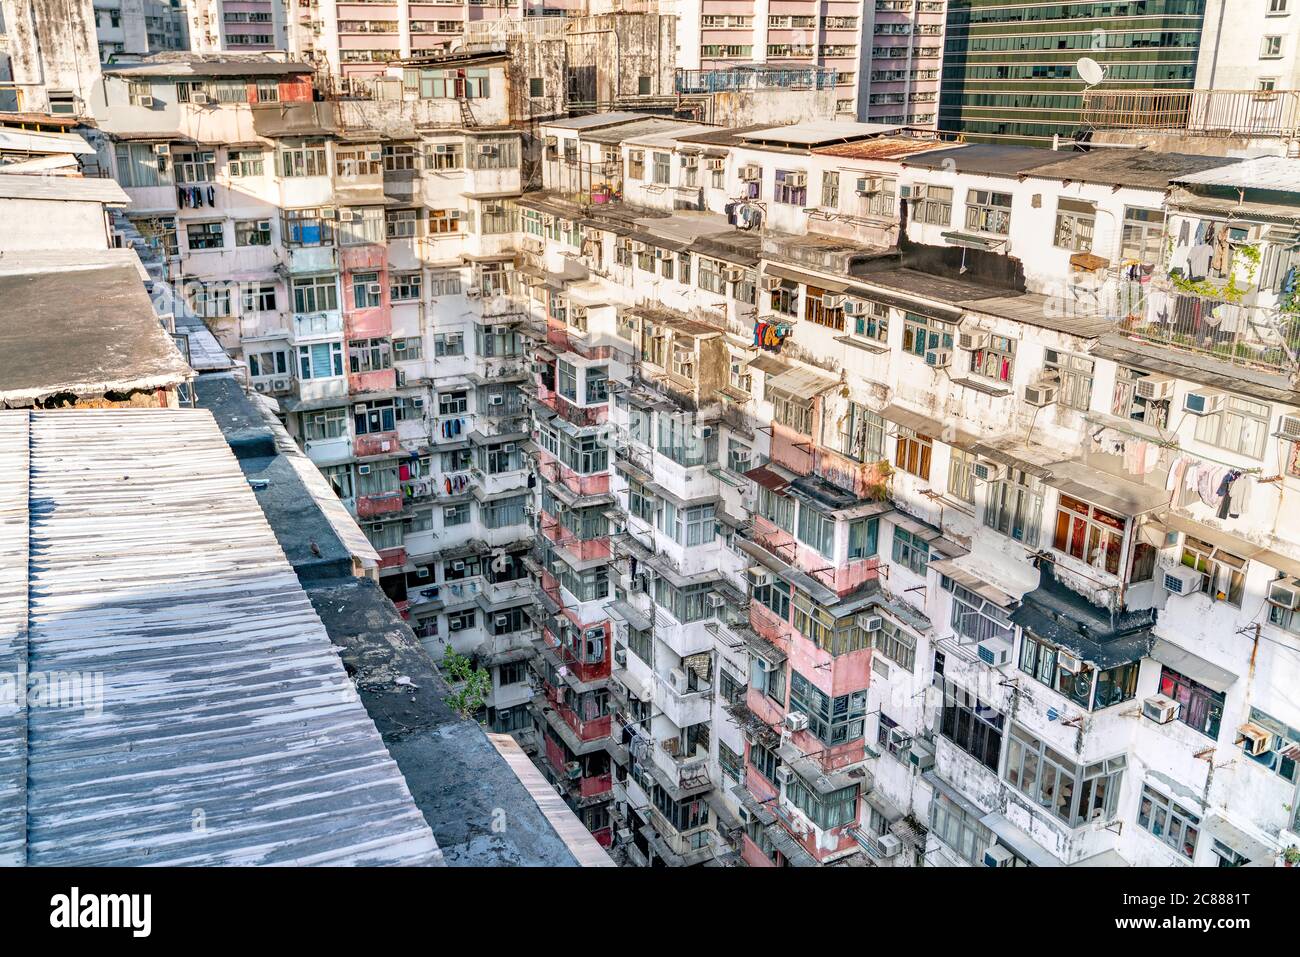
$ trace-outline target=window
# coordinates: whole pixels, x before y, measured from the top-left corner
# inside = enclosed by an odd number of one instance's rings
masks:
[[[793,500],[777,493],[761,485],[758,490],[757,511],[759,515],[785,531],[792,532],[794,525],[794,514],[795,504]]]
[[[348,437],[348,420],[347,411],[342,408],[338,408],[302,413],[302,425],[306,441],[318,441]]]
[[[1145,783],[1142,790],[1137,821],[1139,826],[1190,860],[1195,856],[1200,826],[1200,818]]]
[[[924,196],[914,204],[916,222],[940,226],[947,228],[951,226],[952,216],[953,188],[928,185],[917,189],[924,189]]]
[[[343,376],[342,344],[338,341],[328,343],[319,343],[308,346],[298,346],[299,370],[299,378],[307,379]]]
[[[1032,547],[1038,544],[1042,514],[1043,498],[1041,479],[1018,469],[1012,469],[1006,478],[989,485],[984,521],[987,526],[1019,542]]]
[[[282,350],[268,352],[252,353],[246,356],[250,376],[256,378],[279,375],[287,375],[289,371],[289,365],[288,354]]]
[[[438,395],[438,412],[439,416],[462,415],[466,413],[468,406],[468,392],[464,391],[444,392]]]
[[[797,536],[800,541],[819,552],[824,557],[831,560],[834,556],[834,540],[835,522],[833,518],[818,511],[805,503],[800,505],[799,511]]]
[[[971,189],[967,191],[966,204],[966,228],[973,231],[1001,235],[1008,235],[1012,201],[1011,194],[975,189]]]
[[[1283,37],[1279,35],[1267,36],[1262,38],[1260,57],[1262,59],[1274,59],[1282,57],[1282,49]]]
[[[722,263],[709,257],[699,256],[698,260],[697,285],[702,289],[716,294],[725,295],[727,291],[727,286]]]
[[[895,467],[901,470],[914,475],[926,482],[929,478],[933,443],[931,438],[904,427],[899,427],[896,446]]]
[[[670,164],[671,154],[662,152],[655,152],[652,154],[653,160],[653,181],[655,184],[666,185],[670,182]]]
[[[970,371],[974,374],[1008,385],[1013,377],[1016,341],[1008,337],[989,334],[987,345],[971,352]]]
[[[757,655],[750,655],[750,687],[783,707],[786,701],[785,688],[786,682],[784,665],[771,663]],[[751,745],[751,758],[756,745]]]
[[[773,417],[775,422],[802,435],[810,436],[812,432],[812,405],[806,401],[776,390],[770,390],[769,397],[773,406]]]
[[[434,353],[436,357],[464,356],[464,333],[456,333],[436,334],[434,338]]]
[[[952,350],[954,339],[954,327],[952,323],[931,319],[911,313],[904,313],[903,349],[911,354],[923,357],[928,351],[938,349]]]
[[[328,175],[326,146],[324,140],[305,141],[295,146],[282,148],[280,154],[280,168],[282,176],[289,177],[322,176]]]
[[[950,682],[945,681],[942,711],[939,732],[994,773],[998,772],[1005,717],[1002,713]]]
[[[881,628],[871,633],[871,646],[909,673],[914,670],[915,662],[916,638],[905,629],[889,619],[883,619]]]
[[[654,602],[679,622],[685,624],[710,618],[712,613],[705,596],[712,590],[711,584],[700,584],[678,589],[661,576],[654,582]]]
[[[293,281],[294,312],[302,314],[333,311],[338,309],[337,284],[334,276],[316,276]]]
[[[375,272],[368,273],[356,273],[352,274],[353,305],[355,309],[377,308],[382,305],[382,288],[379,282],[379,274]]]
[[[1096,213],[1096,203],[1066,198],[1058,198],[1057,211],[1054,235],[1054,246],[1074,251],[1090,252],[1092,248]]]
[[[271,226],[269,220],[253,220],[249,221],[236,221],[236,246],[270,246],[272,242]]]
[[[447,617],[448,623],[448,630],[452,632],[474,628],[476,620],[476,610],[470,609],[458,612],[449,613]]]
[[[1181,561],[1183,565],[1193,568],[1202,573],[1201,590],[1215,601],[1222,601],[1240,609],[1244,597],[1245,559],[1190,536],[1186,536]]]
[[[844,430],[840,434],[840,453],[859,462],[877,462],[884,458],[884,445],[885,433],[884,420],[878,414],[855,402],[850,402],[848,412],[844,422]]]
[[[833,746],[862,738],[865,721],[867,692],[863,690],[831,698],[796,671],[792,670],[790,674],[789,710],[806,714],[809,720],[808,731],[824,743]]]
[[[425,159],[430,170],[456,170],[464,167],[464,157],[463,144],[459,142],[429,144]]]
[[[231,315],[231,303],[230,288],[223,283],[206,284],[197,282],[191,282],[185,284],[185,296],[192,309],[201,316],[208,318],[226,317]]]
[[[948,492],[951,496],[971,504],[975,502],[975,487],[972,467],[977,458],[974,454],[951,446],[950,453],[948,484]]]
[[[253,150],[230,150],[228,154],[227,166],[228,174],[233,178],[250,177],[256,177],[264,175],[264,156],[261,151]]]
[[[481,507],[482,522],[486,528],[500,528],[512,525],[520,525],[525,523],[524,507],[529,497],[527,494],[494,501]],[[578,599],[584,601],[605,597],[603,590]],[[603,573],[605,568],[596,570]]]
[[[875,517],[865,519],[861,519],[850,523],[848,541],[848,557],[850,561],[876,556],[878,544],[879,519]]]
[[[929,545],[916,534],[905,529],[894,526],[892,556],[894,562],[907,568],[915,574],[924,577],[928,571]]]
[[[395,239],[413,238],[418,235],[419,217],[419,211],[414,209],[400,209],[385,211],[385,234],[388,239]]]
[[[385,171],[407,171],[419,169],[419,154],[416,146],[409,144],[395,144],[382,146],[383,163]]]
[[[1122,755],[1085,766],[1078,765],[1017,725],[1011,724],[1005,780],[1036,804],[1047,809],[1070,827],[1078,827],[1094,819],[1108,820],[1116,813],[1126,758]]]
[[[382,243],[385,233],[385,211],[379,207],[367,207],[363,208],[340,209],[338,213],[339,222],[338,237],[342,245],[360,245]]]
[[[215,153],[211,151],[173,151],[173,164],[175,180],[178,184],[207,184],[215,181]]]
[[[1162,251],[1165,216],[1163,210],[1132,207],[1125,207],[1122,232],[1121,259],[1135,259],[1148,264],[1156,262],[1160,256]]]
[[[282,221],[282,241],[289,246],[298,246],[311,247],[332,245],[334,241],[333,221],[325,215],[333,210],[310,209],[284,210]]]
[[[844,312],[843,305],[845,297],[832,294],[818,287],[808,286],[806,290],[805,303],[805,317],[808,321],[837,330],[844,330]]]
[[[148,143],[118,143],[115,149],[118,180],[123,187],[149,187],[171,184],[174,180],[166,158],[155,153],[153,145]]]
[[[941,791],[936,791],[930,812],[930,830],[936,837],[968,863],[981,864],[984,853],[994,840],[992,833],[975,817]]]
[[[421,275],[418,271],[411,273],[395,273],[390,276],[390,302],[419,300],[421,296]]]
[[[897,759],[906,760],[905,752],[907,745],[905,740],[908,736],[901,733],[891,733],[900,727],[897,722],[882,712],[879,715],[876,742],[881,749]]]
[[[1060,494],[1053,543],[1054,549],[1113,575],[1119,574],[1124,536],[1127,520],[1076,498]]]
[[[1045,352],[1044,370],[1058,383],[1058,402],[1067,407],[1085,412],[1090,406],[1093,385],[1094,361],[1086,356],[1071,354],[1048,348]]]
[[[774,198],[775,202],[803,207],[807,205],[807,190],[806,185],[807,175],[803,172],[782,170],[778,169],[775,173]]]
[[[275,284],[249,284],[243,288],[243,313],[276,311],[278,307],[278,298]]]
[[[790,780],[786,792],[787,799],[807,817],[812,825],[822,830],[836,828],[855,821],[857,816],[857,797],[859,789],[857,783],[823,795],[813,791],[797,777]]]
[[[343,465],[322,467],[322,473],[329,481],[336,495],[342,499],[349,499],[355,496],[352,469],[350,464]]]
[[[1261,459],[1267,442],[1269,421],[1269,405],[1234,396],[1229,396],[1222,411],[1199,417],[1194,434],[1198,441],[1254,459]]]
[[[839,188],[840,174],[836,171],[827,171],[822,173],[822,188],[821,207],[838,210],[839,204]]]
[[[357,374],[384,370],[392,367],[391,341],[387,339],[372,338],[370,339],[350,340],[348,344],[350,373]]]
[[[358,470],[358,493],[364,496],[371,496],[389,494],[399,489],[399,472],[396,464],[373,463],[364,471]]]
[[[355,404],[353,411],[353,423],[355,435],[375,434],[394,431],[396,427],[396,404],[391,398],[386,400],[372,400]]]
[[[644,159],[644,150],[630,150],[628,156],[628,168],[627,177],[630,179],[642,180],[645,178]]]
[[[529,78],[529,96],[534,98],[544,96],[545,92],[545,86],[544,79],[539,77]]]
[[[772,311],[784,315],[794,317],[798,315],[799,307],[799,288],[798,284],[783,279],[779,286],[770,291],[770,304]]]
[[[1268,0],[1268,4],[1267,15],[1272,16],[1286,15],[1290,12],[1289,7],[1289,0]]]
[[[186,232],[187,246],[191,251],[200,250],[221,249],[224,244],[224,224],[219,222],[211,223],[186,223]]]
[[[1159,693],[1180,703],[1179,720],[1212,739],[1218,739],[1225,700],[1223,693],[1215,691],[1165,666],[1161,671]]]
[[[1016,633],[1006,611],[945,576],[941,576],[941,587],[952,594],[951,626],[956,634],[976,642],[997,638],[1012,642]]]
[[[468,523],[471,517],[471,504],[467,502],[443,508],[443,523],[444,527],[453,527]]]

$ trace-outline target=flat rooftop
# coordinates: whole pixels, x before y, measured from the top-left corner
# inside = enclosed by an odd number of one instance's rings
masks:
[[[62,267],[35,264],[46,260],[41,253],[30,256],[33,271],[3,271],[11,268],[21,270],[25,253],[0,258],[0,375],[0,407],[31,406],[57,396],[96,397],[108,394],[174,388],[194,375],[158,319],[136,264],[106,265],[104,251],[89,252],[90,266],[78,267],[75,255],[65,255]]]
[[[245,53],[197,53],[186,51],[162,51],[128,62],[116,62],[102,66],[102,74],[130,77],[154,76],[161,77],[185,76],[218,77],[268,76],[310,74],[315,71],[309,63],[279,58],[271,54]]]
[[[204,409],[0,410],[0,666],[7,673],[64,673],[95,678],[92,692],[54,705],[10,700],[0,710],[0,861],[42,865],[439,864],[443,855],[275,536],[221,429]]]
[[[1158,190],[1166,190],[1171,182],[1191,175],[1234,165],[1242,161],[1234,158],[1160,152],[1151,150],[1095,149],[1084,153],[1058,153],[1058,161],[1035,167],[1031,175],[1036,178],[1050,178],[1064,181]]]

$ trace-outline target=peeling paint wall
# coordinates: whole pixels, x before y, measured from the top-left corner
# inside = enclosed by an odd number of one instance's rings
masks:
[[[20,84],[21,106],[24,112],[49,112],[51,91],[70,93],[76,97],[75,112],[84,116],[90,90],[99,78],[99,56],[94,13],[91,0],[2,0],[14,83]]]

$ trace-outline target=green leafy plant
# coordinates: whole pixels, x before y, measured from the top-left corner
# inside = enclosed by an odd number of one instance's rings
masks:
[[[1288,867],[1293,867],[1300,863],[1300,849],[1293,844],[1284,850],[1282,856],[1285,863]]]
[[[483,709],[491,684],[491,677],[487,670],[480,668],[474,668],[470,658],[458,653],[449,646],[445,649],[442,666],[452,690],[448,698],[444,699],[445,703],[464,718],[471,718]]]

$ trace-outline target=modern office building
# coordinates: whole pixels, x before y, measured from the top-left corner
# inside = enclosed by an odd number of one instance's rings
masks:
[[[1054,135],[1070,137],[1080,128],[1084,83],[1075,66],[1081,57],[1092,57],[1106,69],[1104,88],[1189,89],[1196,83],[1206,0],[1067,0],[1061,3],[1013,3],[1002,0],[949,0],[939,107],[939,128],[972,141],[1049,146]],[[1245,0],[1241,5],[1254,5],[1258,0]]]

